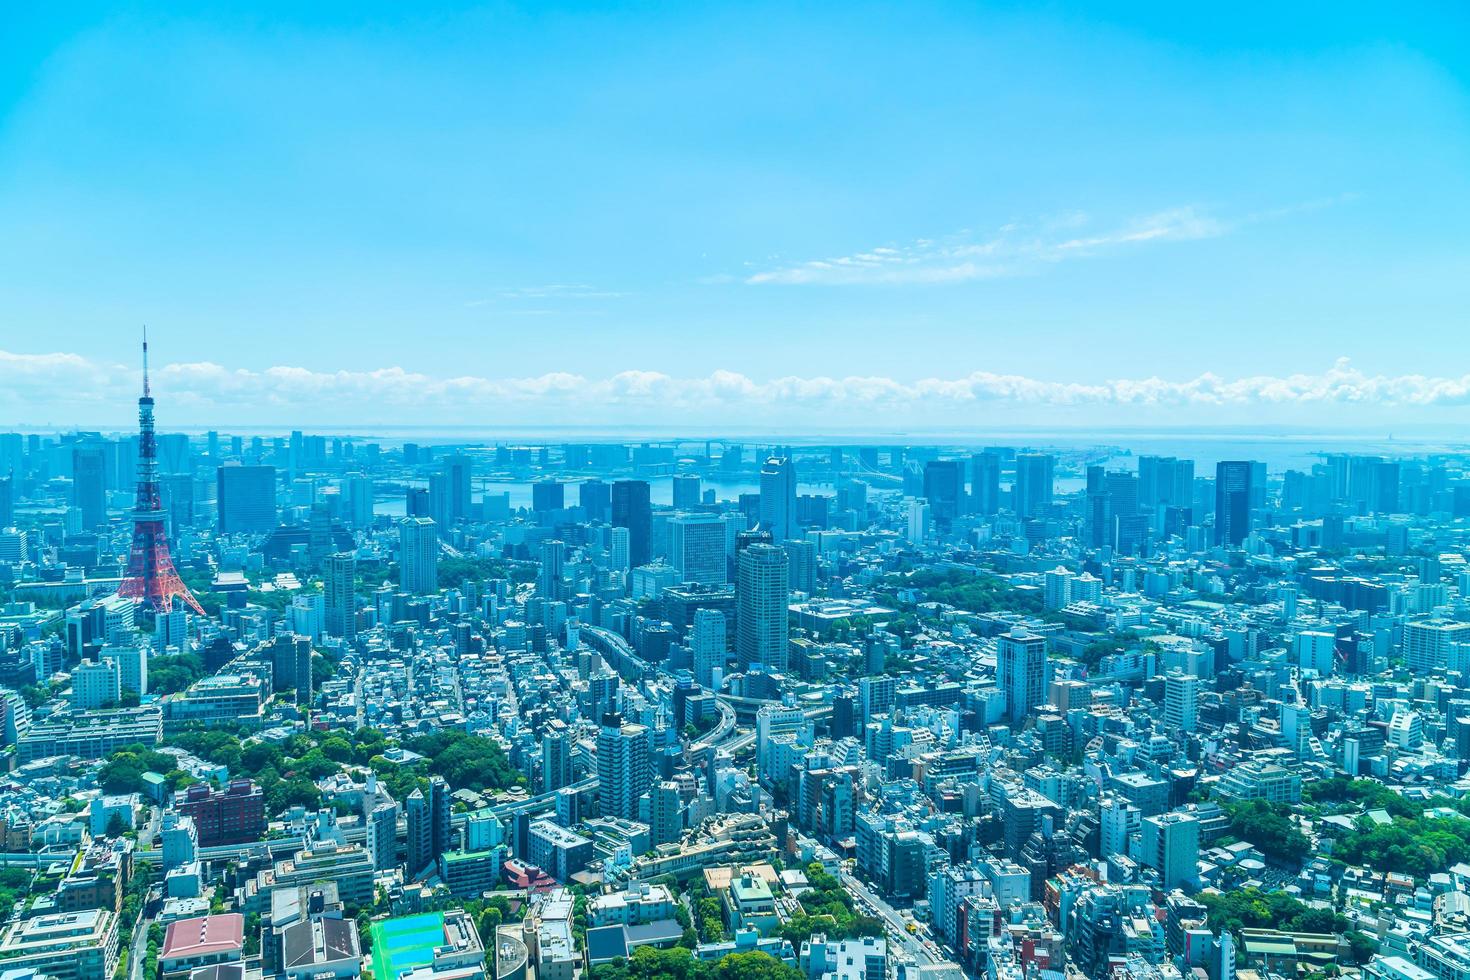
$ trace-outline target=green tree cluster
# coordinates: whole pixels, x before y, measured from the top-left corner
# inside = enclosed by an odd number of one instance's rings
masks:
[[[426,757],[428,772],[443,777],[453,789],[466,788],[476,792],[503,789],[527,783],[526,776],[512,766],[500,745],[492,739],[466,732],[460,729],[444,729],[407,740],[404,747]]]
[[[195,682],[204,676],[205,670],[203,661],[198,655],[190,653],[160,655],[150,658],[148,665],[148,686],[151,693],[161,695],[182,692]]]
[[[191,783],[193,778],[178,768],[174,757],[151,749],[141,744],[114,751],[105,761],[98,773],[98,782],[103,792],[109,795],[119,795],[143,792],[145,788],[142,777],[145,773],[152,772],[165,776],[173,789],[177,790]]]
[[[803,980],[803,973],[762,952],[734,953],[709,962],[697,960],[688,949],[681,947],[663,950],[642,945],[627,958],[596,966],[590,973],[590,980]]]
[[[851,895],[836,877],[825,871],[819,863],[812,862],[804,869],[811,888],[799,896],[802,913],[791,917],[781,926],[780,935],[797,947],[815,932],[821,932],[836,940],[884,935],[882,923],[876,918],[858,913]]]
[[[891,576],[883,583],[888,592],[895,593],[900,589],[916,589],[923,593],[925,601],[936,602],[974,613],[1014,611],[1040,615],[1045,612],[1043,597],[1032,592],[1017,590],[1004,580],[992,575],[977,575],[955,570],[919,569],[906,576]]]
[[[1265,854],[1290,862],[1300,862],[1311,850],[1310,840],[1292,821],[1290,807],[1274,805],[1263,799],[1225,803],[1223,807],[1230,819],[1230,833],[1236,838],[1249,842]]]

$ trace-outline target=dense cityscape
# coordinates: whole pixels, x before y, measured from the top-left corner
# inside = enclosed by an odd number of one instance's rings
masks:
[[[1470,455],[1399,457],[1320,453],[1302,470],[1131,453],[1117,447],[737,444],[728,440],[424,443],[293,433],[182,432],[145,372],[136,431],[0,433],[0,670],[3,749],[0,976],[10,978],[496,980],[1114,978],[1125,980],[1304,980],[1357,973],[1380,980],[1459,980],[1470,968],[1470,539]]]

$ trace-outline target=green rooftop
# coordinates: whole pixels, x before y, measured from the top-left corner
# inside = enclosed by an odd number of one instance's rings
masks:
[[[434,950],[445,943],[444,919],[443,912],[434,912],[379,921],[372,924],[370,931],[372,943],[372,972],[377,980],[396,980],[401,974],[432,963]]]

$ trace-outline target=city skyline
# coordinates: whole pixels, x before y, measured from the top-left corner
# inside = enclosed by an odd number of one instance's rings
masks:
[[[0,212],[4,215],[0,381],[17,422],[94,425],[125,404],[138,325],[156,330],[161,386],[207,422],[289,422],[293,402],[355,420],[447,423],[466,411],[564,423],[648,424],[672,407],[689,420],[753,425],[797,414],[824,426],[860,410],[906,425],[974,425],[977,411],[1003,424],[1450,424],[1467,419],[1466,256],[1458,233],[1470,211],[1464,8],[1339,5],[1328,20],[1271,9],[1269,34],[1243,9],[1226,18],[1144,5],[1124,14],[1081,3],[1030,10],[930,5],[732,12],[700,4],[675,11],[426,7],[412,12],[371,3],[343,10],[201,8],[192,17],[141,17],[92,8],[16,13],[0,44]]]

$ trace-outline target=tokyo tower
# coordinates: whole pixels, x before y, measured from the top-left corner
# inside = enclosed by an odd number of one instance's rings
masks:
[[[172,561],[165,525],[158,480],[157,453],[153,413],[154,401],[150,392],[148,373],[148,348],[145,331],[143,343],[143,391],[139,401],[139,442],[135,508],[132,514],[134,527],[128,569],[117,595],[137,599],[155,613],[171,611],[175,597],[183,600],[196,614],[205,615],[203,609],[179,576]]]

